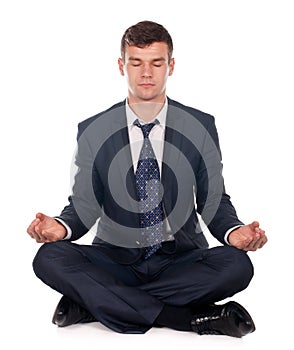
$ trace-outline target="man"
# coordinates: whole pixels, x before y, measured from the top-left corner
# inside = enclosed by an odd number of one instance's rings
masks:
[[[221,305],[216,303],[245,289],[253,276],[253,267],[246,252],[260,249],[267,241],[265,233],[256,221],[245,226],[239,219],[223,185],[221,157],[214,117],[166,98],[166,81],[173,73],[175,63],[172,57],[173,47],[172,39],[164,27],[154,22],[143,21],[127,29],[123,36],[121,44],[121,58],[117,61],[121,75],[126,77],[128,85],[128,96],[126,100],[79,124],[78,143],[73,191],[68,204],[59,216],[54,218],[38,213],[26,231],[41,245],[33,264],[36,275],[46,284],[63,294],[53,316],[53,322],[61,327],[76,323],[98,321],[115,331],[123,333],[143,333],[155,326],[163,326],[183,331],[194,331],[199,334],[219,334],[241,337],[255,330],[254,322],[247,311],[238,303],[231,301]],[[210,231],[220,242],[220,246],[209,249],[196,214],[200,215]],[[95,230],[95,237],[92,245],[79,245],[71,242],[85,235],[90,230]]]

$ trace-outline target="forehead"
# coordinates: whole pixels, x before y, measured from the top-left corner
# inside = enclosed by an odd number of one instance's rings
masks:
[[[126,59],[133,58],[144,60],[152,60],[160,58],[168,59],[168,45],[164,42],[156,42],[142,48],[135,46],[130,46],[126,45],[125,52],[125,57]]]

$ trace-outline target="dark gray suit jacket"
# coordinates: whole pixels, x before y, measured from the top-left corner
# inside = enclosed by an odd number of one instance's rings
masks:
[[[81,237],[91,229],[95,231],[95,237],[93,242],[118,262],[129,264],[140,258],[143,246],[139,224],[138,206],[126,119],[125,102],[120,102],[109,109],[90,118],[79,124],[75,177],[72,195],[69,198],[69,203],[58,217],[70,226],[72,233],[71,241]],[[232,227],[243,224],[238,218],[229,196],[225,191],[222,173],[221,153],[214,118],[210,115],[168,99],[168,105],[161,179],[164,191],[163,198],[164,210],[175,240],[170,241],[170,235],[166,235],[162,250],[168,254],[194,249],[207,248],[207,242],[200,226],[197,213],[202,217],[210,232],[223,244],[225,233]]]

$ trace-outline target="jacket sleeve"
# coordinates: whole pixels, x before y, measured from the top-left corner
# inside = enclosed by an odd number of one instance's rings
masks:
[[[72,232],[70,240],[74,240],[78,239],[88,232],[96,222],[101,214],[101,207],[103,200],[103,191],[101,187],[102,185],[98,173],[94,169],[95,154],[86,136],[87,133],[83,133],[83,128],[80,123],[77,140],[77,148],[74,165],[72,170],[73,182],[72,193],[69,198],[69,203],[62,211],[58,217],[62,220],[71,228]]]
[[[230,197],[225,191],[224,180],[222,174],[222,167],[221,153],[217,131],[213,117],[212,117],[207,127],[207,132],[204,139],[201,155],[202,155],[196,178],[196,195],[197,211],[201,216],[203,220],[214,237],[224,244],[226,244],[224,238],[227,231],[232,228],[243,224],[238,217],[235,208],[231,202]]]

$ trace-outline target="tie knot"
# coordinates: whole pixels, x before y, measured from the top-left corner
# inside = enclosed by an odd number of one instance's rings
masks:
[[[153,122],[148,124],[143,124],[143,125],[139,123],[138,119],[137,118],[134,122],[134,125],[138,126],[142,130],[144,138],[148,138],[150,132],[153,127],[157,124],[159,124],[159,121],[157,119]]]

